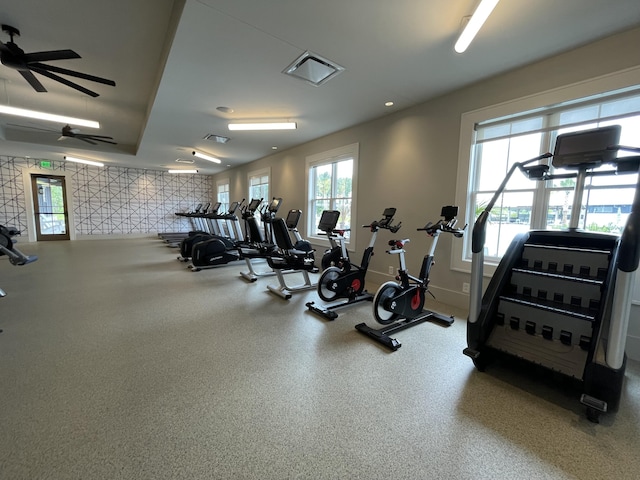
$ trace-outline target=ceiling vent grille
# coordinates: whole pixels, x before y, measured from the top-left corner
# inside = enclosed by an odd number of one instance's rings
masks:
[[[340,73],[345,70],[345,68],[318,55],[308,51],[306,51],[285,69],[282,73],[287,74],[311,84],[311,85],[318,86],[326,82]]]
[[[194,160],[190,159],[185,159],[179,158],[175,160],[177,161],[175,162],[189,164],[193,164],[194,162]]]
[[[215,142],[224,144],[228,142],[230,139],[229,137],[213,134],[207,134],[204,138],[204,139],[213,141]]]

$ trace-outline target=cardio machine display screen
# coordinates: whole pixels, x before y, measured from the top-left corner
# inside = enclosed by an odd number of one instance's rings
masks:
[[[574,132],[560,135],[557,137],[552,164],[556,168],[578,168],[582,166],[596,166],[601,164],[610,162],[617,157],[617,150],[607,148],[619,144],[621,127],[618,125],[604,127],[578,132]]]

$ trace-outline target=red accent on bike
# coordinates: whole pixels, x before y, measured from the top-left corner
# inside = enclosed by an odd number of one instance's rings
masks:
[[[354,279],[351,285],[351,287],[354,291],[358,291],[360,289],[361,285],[361,281],[358,279]]]
[[[411,300],[411,309],[414,310],[418,309],[420,306],[421,301],[420,290],[416,289],[416,291]]]

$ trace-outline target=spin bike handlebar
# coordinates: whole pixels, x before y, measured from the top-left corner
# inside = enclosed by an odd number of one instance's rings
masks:
[[[458,238],[462,237],[467,226],[466,224],[462,229],[456,229],[455,226],[458,220],[454,218],[447,221],[443,219],[439,220],[435,225],[430,222],[422,228],[418,228],[417,231],[425,231],[428,235],[433,236],[439,232],[451,233]]]

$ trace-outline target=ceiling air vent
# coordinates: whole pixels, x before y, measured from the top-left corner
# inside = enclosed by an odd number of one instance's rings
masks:
[[[185,159],[179,158],[175,160],[177,161],[175,162],[189,164],[193,164],[194,162],[194,160],[190,159]]]
[[[292,76],[305,81],[315,86],[319,86],[343,71],[344,67],[338,65],[312,52],[306,51],[284,70],[282,73]]]
[[[204,138],[204,139],[213,141],[215,142],[224,144],[228,142],[230,139],[229,137],[213,134],[207,134]]]

